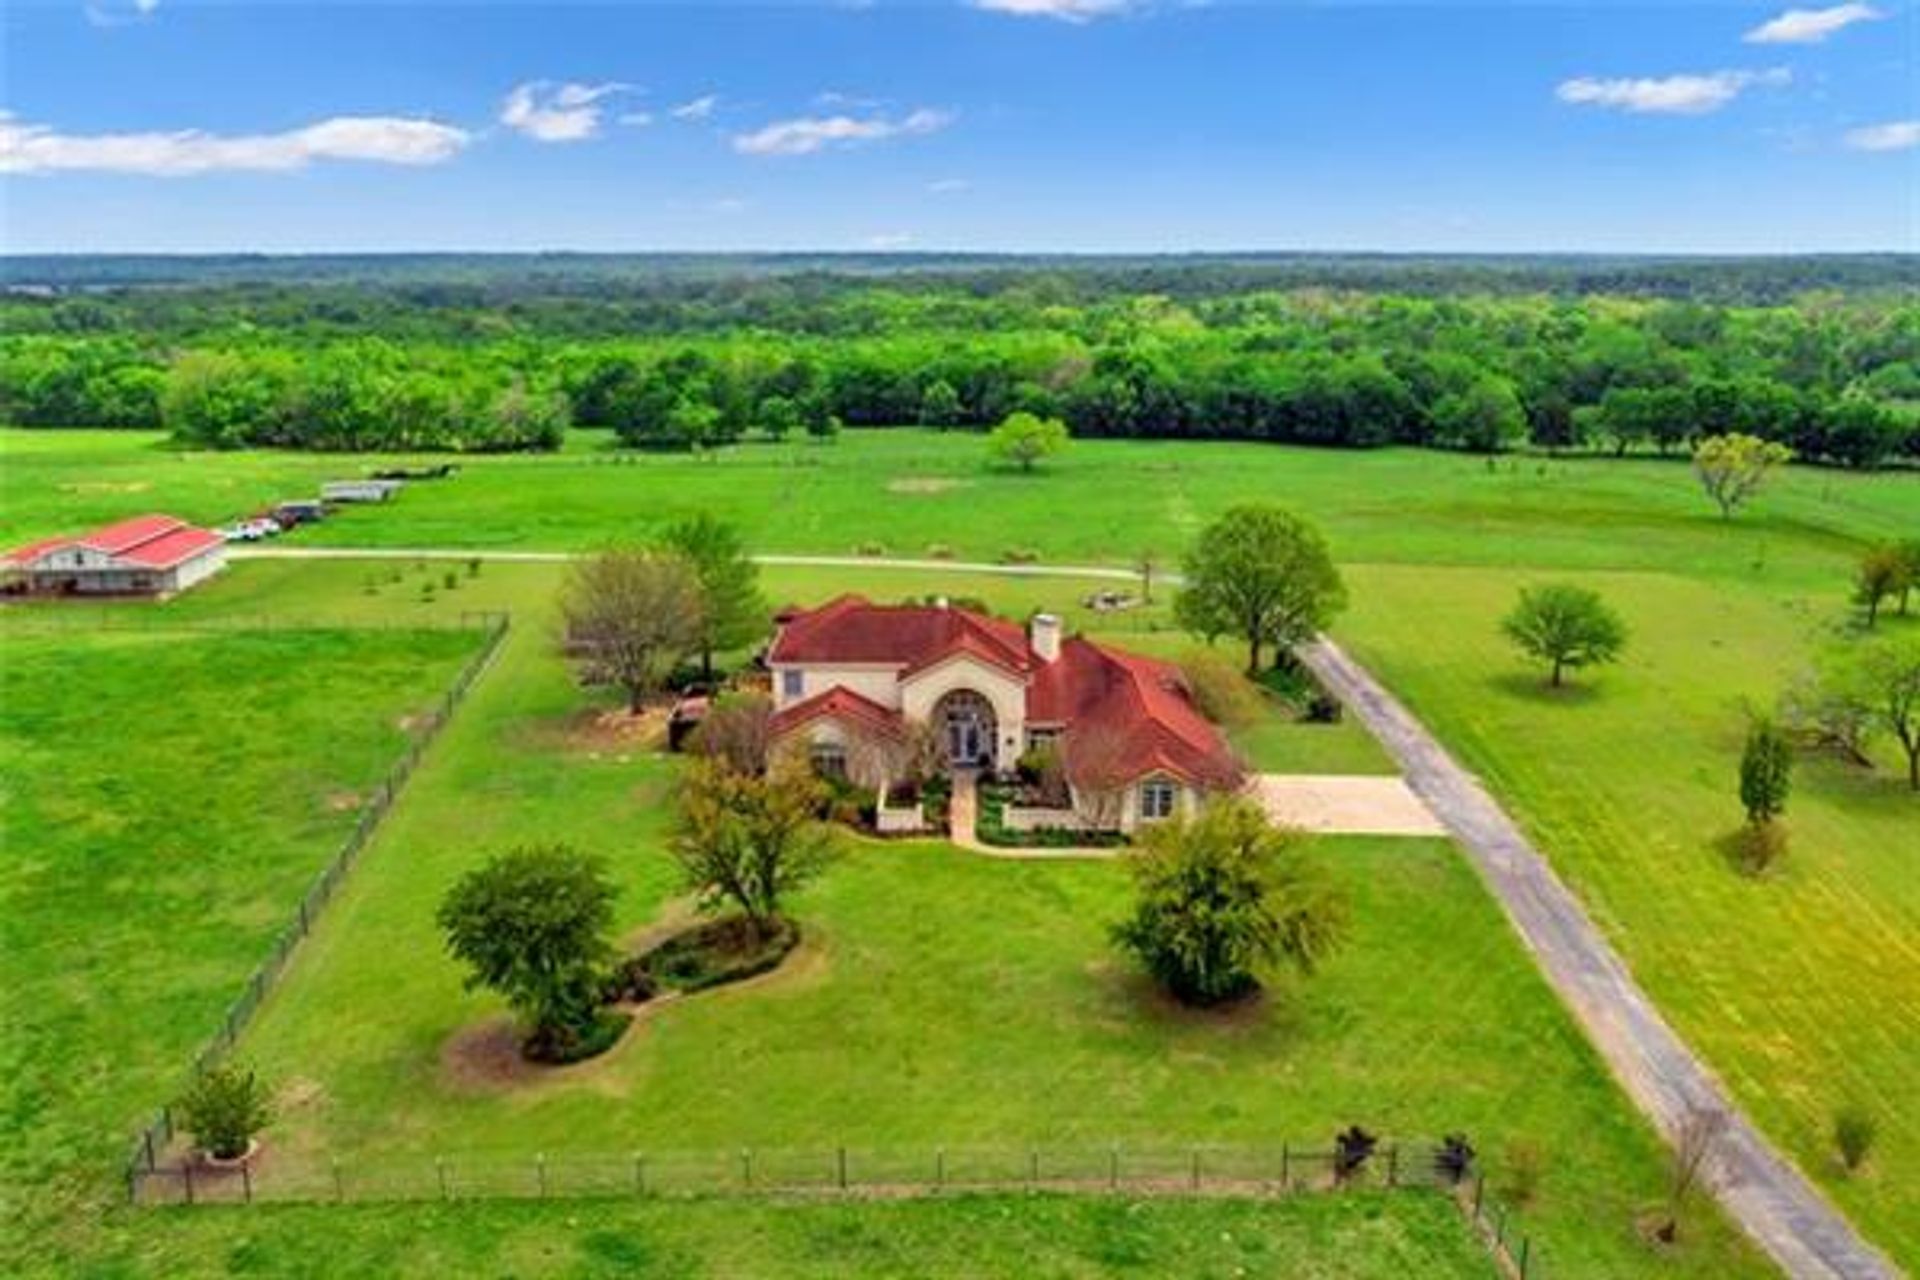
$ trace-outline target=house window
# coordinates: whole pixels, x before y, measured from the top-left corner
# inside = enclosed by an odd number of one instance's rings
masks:
[[[847,761],[845,749],[840,743],[816,742],[809,747],[809,761],[814,772],[824,778],[843,779],[847,777]]]
[[[796,670],[787,670],[782,672],[782,694],[784,699],[797,699],[802,695],[804,682],[804,673]]]
[[[1140,790],[1140,816],[1143,821],[1161,820],[1172,817],[1177,797],[1177,787],[1170,781],[1157,779],[1143,783]]]

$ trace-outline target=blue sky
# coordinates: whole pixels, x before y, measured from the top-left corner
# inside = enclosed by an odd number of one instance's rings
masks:
[[[0,245],[8,251],[949,249],[1111,251],[1270,249],[1816,251],[1920,247],[1920,17],[1896,4],[1268,4],[1159,0],[883,0],[861,3],[547,5],[24,0],[0,15]]]

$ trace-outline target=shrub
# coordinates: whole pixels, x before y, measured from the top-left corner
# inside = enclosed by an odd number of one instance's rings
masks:
[[[1843,1165],[1849,1173],[1857,1171],[1868,1157],[1877,1135],[1877,1123],[1871,1114],[1856,1106],[1848,1105],[1836,1110],[1833,1121],[1833,1140]]]
[[[1358,1175],[1378,1145],[1378,1137],[1356,1124],[1336,1135],[1334,1153],[1334,1174],[1337,1181],[1343,1183],[1350,1181]]]
[[[1792,752],[1790,743],[1770,719],[1755,719],[1749,729],[1739,770],[1739,792],[1749,823],[1755,826],[1768,825],[1785,811],[1791,780]]]
[[[926,558],[938,560],[950,560],[954,558],[955,551],[949,544],[941,543],[932,543],[925,549]]]
[[[1001,562],[1008,564],[1029,564],[1038,562],[1041,558],[1039,550],[1029,547],[1011,547],[1004,550],[1001,555]]]
[[[1510,1142],[1506,1147],[1496,1190],[1501,1197],[1517,1207],[1524,1207],[1532,1203],[1537,1197],[1545,1163],[1544,1153],[1537,1143],[1522,1139]]]
[[[1455,1187],[1465,1180],[1471,1171],[1476,1153],[1464,1134],[1454,1133],[1446,1136],[1436,1151],[1434,1157],[1434,1168],[1436,1176]]]
[[[185,1130],[191,1134],[199,1147],[218,1159],[237,1159],[245,1154],[257,1133],[272,1120],[270,1093],[253,1072],[231,1064],[220,1064],[201,1075],[177,1104]]]
[[[887,549],[884,544],[874,541],[865,541],[855,545],[854,554],[864,557],[881,557],[886,555]]]

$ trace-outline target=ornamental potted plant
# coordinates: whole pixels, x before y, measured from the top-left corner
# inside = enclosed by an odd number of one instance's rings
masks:
[[[252,1071],[228,1064],[217,1065],[200,1076],[178,1102],[182,1123],[210,1165],[229,1168],[247,1163],[258,1150],[257,1134],[272,1120],[270,1092]]]

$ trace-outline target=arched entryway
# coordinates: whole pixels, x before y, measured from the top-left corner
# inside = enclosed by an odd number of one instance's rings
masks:
[[[971,690],[959,689],[947,693],[936,702],[931,720],[950,766],[957,768],[988,766],[994,762],[997,722],[992,704],[986,697]]]

